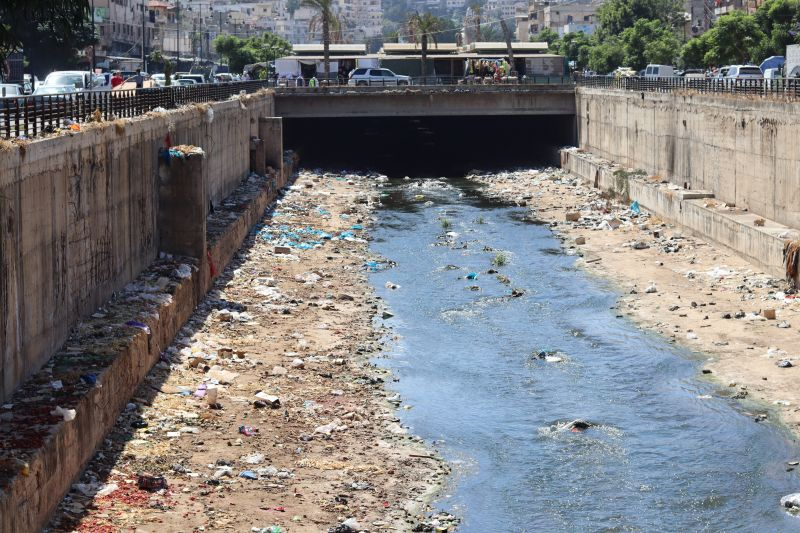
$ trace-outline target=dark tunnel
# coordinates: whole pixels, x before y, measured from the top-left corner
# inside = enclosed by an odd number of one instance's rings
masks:
[[[494,170],[535,166],[559,165],[558,149],[566,145],[575,145],[575,119],[574,115],[490,116],[343,118],[284,119],[284,148],[296,150],[302,167],[378,171],[393,177],[408,175],[429,176],[461,176],[472,170]]]

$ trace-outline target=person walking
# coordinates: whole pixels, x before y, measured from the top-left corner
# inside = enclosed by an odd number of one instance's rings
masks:
[[[144,78],[142,74],[141,73],[141,69],[136,69],[136,74],[133,78],[136,84],[136,88],[139,89],[143,88]]]
[[[113,89],[117,87],[123,83],[124,81],[119,71],[115,71],[112,76],[110,81],[112,89]]]

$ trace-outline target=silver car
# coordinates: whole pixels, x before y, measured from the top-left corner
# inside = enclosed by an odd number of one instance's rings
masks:
[[[732,65],[724,76],[727,79],[763,79],[763,74],[758,66],[750,65]]]
[[[410,85],[411,81],[410,76],[399,75],[395,74],[391,70],[382,68],[357,68],[350,73],[348,83],[349,86],[395,86]]]

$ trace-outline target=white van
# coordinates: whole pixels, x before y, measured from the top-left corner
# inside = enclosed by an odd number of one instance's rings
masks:
[[[657,78],[674,77],[675,75],[673,66],[667,65],[661,65],[651,64],[646,66],[644,77],[647,78]]]

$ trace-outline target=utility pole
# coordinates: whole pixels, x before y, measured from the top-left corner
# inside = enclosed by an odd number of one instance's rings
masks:
[[[96,68],[96,41],[97,39],[95,25],[95,17],[94,0],[92,0],[91,5],[91,9],[92,31],[93,35],[92,46],[92,63],[91,61],[92,69],[92,73],[94,73]]]
[[[177,53],[176,62],[176,72],[180,72],[180,26],[180,0],[177,0],[176,21],[177,36],[176,39],[176,49]]]
[[[141,52],[142,70],[147,73],[147,66],[145,60],[146,55],[145,48],[146,39],[145,14],[145,0],[142,0],[141,6],[142,34],[142,43]]]

